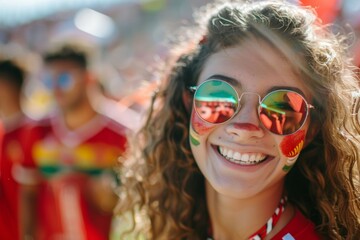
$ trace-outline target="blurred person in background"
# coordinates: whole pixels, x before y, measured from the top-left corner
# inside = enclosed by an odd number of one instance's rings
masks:
[[[7,240],[19,239],[18,231],[19,199],[19,185],[14,177],[17,167],[24,160],[23,143],[23,132],[30,120],[23,113],[21,105],[22,92],[25,76],[25,71],[14,59],[1,59],[0,62],[0,239]]]
[[[118,157],[124,152],[126,145],[126,129],[123,125],[96,111],[91,103],[92,96],[88,90],[95,84],[96,78],[89,66],[89,51],[80,43],[64,43],[55,46],[44,54],[45,70],[44,84],[52,92],[58,108],[52,116],[41,120],[29,128],[27,135],[27,144],[25,160],[22,166],[22,171],[32,177],[31,181],[23,181],[22,214],[22,236],[38,240],[47,239],[74,239],[79,240],[92,239],[97,240],[108,239],[111,217],[116,198],[113,189],[116,182],[113,172]]]

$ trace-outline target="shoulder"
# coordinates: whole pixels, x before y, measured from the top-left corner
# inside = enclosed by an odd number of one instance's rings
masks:
[[[123,152],[126,148],[129,133],[127,128],[117,122],[113,119],[110,118],[105,115],[99,114],[93,122],[91,126],[94,126],[88,131],[93,131],[93,134],[91,138],[92,141],[100,142],[104,144],[113,146],[117,148]]]
[[[51,119],[49,118],[42,118],[44,119],[35,120],[31,119],[26,121],[26,123],[24,126],[24,136],[31,139],[34,138],[40,137],[44,134],[48,132],[51,128]]]
[[[128,137],[131,133],[130,129],[127,128],[123,125],[118,122],[114,119],[107,116],[103,114],[99,114],[98,119],[99,124],[102,125],[102,129],[97,133],[97,136],[101,136],[111,142],[116,142],[117,144],[124,145],[126,144]]]
[[[104,131],[112,132],[113,133],[120,136],[126,136],[130,130],[127,128],[115,119],[103,114],[99,114],[99,116],[101,120],[104,124]]]
[[[292,220],[277,234],[271,239],[276,240],[289,240],[300,239],[315,240],[322,239],[320,235],[315,231],[315,226],[313,222],[305,217],[300,211],[296,209],[295,214]]]
[[[51,126],[51,121],[52,117],[48,117],[40,119],[36,120],[32,119],[27,119],[25,124],[28,129],[43,129],[50,128]]]

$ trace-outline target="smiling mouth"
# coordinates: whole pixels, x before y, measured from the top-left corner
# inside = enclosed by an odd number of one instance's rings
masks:
[[[219,154],[229,161],[240,165],[255,165],[264,162],[268,157],[269,156],[262,153],[243,153],[237,152],[231,149],[226,148],[221,146],[218,146],[217,151],[218,149]]]

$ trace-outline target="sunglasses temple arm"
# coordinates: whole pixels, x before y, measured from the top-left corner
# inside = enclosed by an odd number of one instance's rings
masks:
[[[189,89],[188,90],[192,92],[195,92],[197,88],[196,86],[191,86],[187,88]]]

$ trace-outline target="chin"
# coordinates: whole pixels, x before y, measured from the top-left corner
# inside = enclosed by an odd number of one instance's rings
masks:
[[[241,183],[238,181],[233,180],[233,181],[224,182],[218,183],[220,182],[214,182],[210,183],[208,180],[207,182],[210,186],[210,190],[212,190],[216,193],[221,195],[224,196],[237,199],[243,199],[251,197],[255,195],[260,191],[256,189],[255,188],[253,182],[251,183]]]

